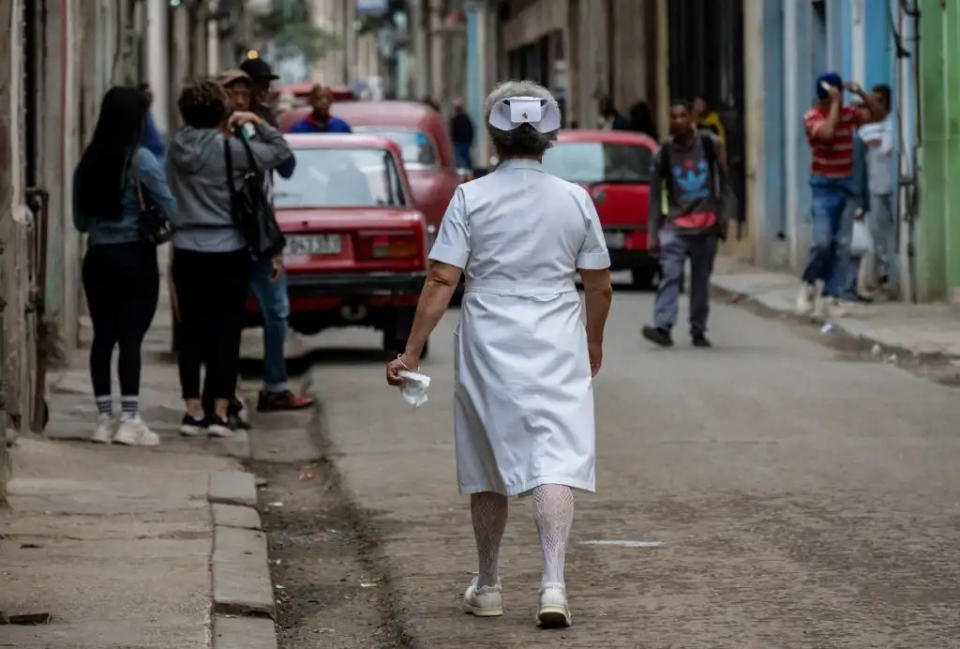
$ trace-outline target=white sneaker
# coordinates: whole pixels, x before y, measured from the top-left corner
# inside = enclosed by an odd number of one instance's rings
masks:
[[[486,617],[499,616],[503,614],[502,601],[502,589],[499,583],[495,586],[485,586],[477,589],[478,577],[474,577],[471,584],[464,593],[464,607],[466,612],[479,617]]]
[[[211,437],[226,438],[231,438],[234,436],[234,432],[229,427],[227,422],[215,416],[209,420],[209,422],[205,432]]]
[[[799,316],[806,316],[812,314],[814,310],[816,293],[816,285],[812,284],[804,284],[801,289],[796,301],[795,313]]]
[[[159,438],[138,416],[135,420],[121,420],[113,440],[116,443],[132,446],[155,446],[159,445]]]
[[[825,307],[825,312],[828,317],[833,318],[841,318],[848,315],[848,310],[843,305],[840,299],[835,297],[828,300]]]
[[[565,586],[561,584],[548,584],[541,587],[539,599],[539,609],[536,621],[544,628],[572,626],[572,616],[567,601]]]
[[[114,434],[115,427],[115,423],[112,415],[105,415],[99,415],[97,427],[91,438],[92,443],[109,444]]]

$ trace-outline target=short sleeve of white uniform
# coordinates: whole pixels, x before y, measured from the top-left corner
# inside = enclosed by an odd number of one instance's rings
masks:
[[[435,242],[429,256],[431,260],[444,263],[464,269],[470,256],[470,238],[469,225],[467,221],[465,202],[462,190],[458,189],[451,201],[442,220]]]
[[[609,268],[611,264],[610,258],[600,220],[594,204],[587,193],[583,191],[578,201],[578,206],[583,215],[586,227],[586,235],[577,257],[576,268],[586,270],[599,270]]]

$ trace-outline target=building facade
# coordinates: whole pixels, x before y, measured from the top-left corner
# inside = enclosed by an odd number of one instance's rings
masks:
[[[804,265],[810,240],[809,148],[802,124],[803,113],[815,102],[814,80],[821,72],[834,71],[869,88],[882,83],[891,87],[898,162],[898,240],[901,294],[904,301],[960,300],[960,195],[950,179],[958,177],[960,154],[960,72],[958,42],[960,23],[960,4],[932,0],[813,0],[805,4],[784,0],[744,2],[747,167],[745,192],[750,239],[738,252],[761,266],[799,270]]]
[[[785,0],[765,0],[744,3],[745,71],[746,175],[745,192],[750,245],[741,252],[763,267],[800,269],[804,265],[810,241],[810,193],[808,184],[811,156],[803,126],[803,115],[816,101],[815,79],[823,72],[836,71],[845,79],[859,80],[866,88],[882,83],[895,86],[897,59],[886,0],[815,0],[804,4]]]
[[[152,110],[159,128],[165,132],[177,126],[175,98],[187,78],[220,70],[222,52],[238,48],[237,16],[243,17],[246,3],[202,0],[102,0],[98,2],[75,2],[71,0],[8,0],[0,4],[0,360],[0,498],[8,466],[5,449],[20,432],[41,430],[46,421],[44,367],[59,363],[77,346],[80,322],[85,310],[80,277],[83,243],[72,222],[73,171],[95,127],[103,94],[112,86],[150,83],[155,98]]]

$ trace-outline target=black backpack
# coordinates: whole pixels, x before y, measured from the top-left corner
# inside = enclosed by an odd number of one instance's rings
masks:
[[[270,259],[282,253],[286,243],[285,238],[277,222],[273,208],[264,189],[264,174],[258,167],[249,143],[245,138],[239,137],[247,154],[248,168],[243,174],[239,188],[234,187],[233,164],[230,145],[230,138],[224,138],[224,151],[232,217],[237,227],[245,236],[249,250],[254,258],[259,260]]]

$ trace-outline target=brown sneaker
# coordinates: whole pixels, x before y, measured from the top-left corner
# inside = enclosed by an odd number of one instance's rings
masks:
[[[257,410],[260,412],[283,411],[299,410],[309,408],[314,404],[314,400],[309,398],[296,396],[289,390],[279,392],[273,392],[261,391],[259,394]]]

